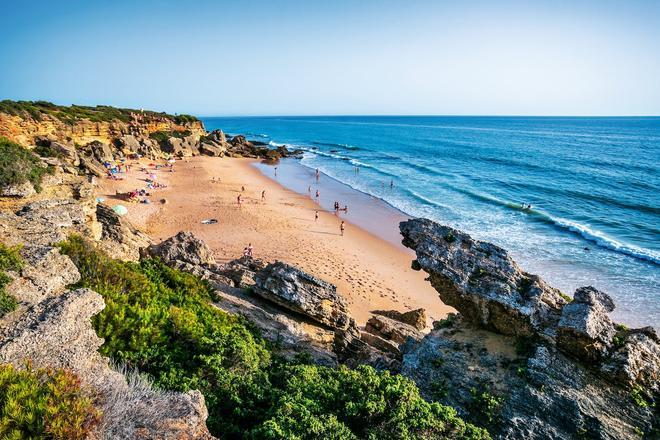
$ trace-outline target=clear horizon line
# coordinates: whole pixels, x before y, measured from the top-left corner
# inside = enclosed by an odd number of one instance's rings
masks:
[[[247,114],[226,114],[206,115],[189,113],[199,118],[266,118],[289,117],[486,117],[521,118],[525,117],[530,118],[660,118],[660,114],[627,114],[615,115],[603,114],[599,115],[557,114],[540,115],[538,114],[531,115],[519,114],[355,114],[351,113],[343,114]]]

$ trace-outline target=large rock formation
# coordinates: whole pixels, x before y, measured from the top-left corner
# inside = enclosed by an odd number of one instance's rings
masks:
[[[460,412],[478,422],[489,424],[499,438],[631,438],[658,428],[657,416],[645,401],[658,401],[660,397],[660,346],[655,332],[650,328],[629,330],[612,322],[608,314],[615,308],[609,296],[591,287],[578,288],[571,303],[564,300],[557,289],[552,288],[537,276],[524,273],[503,249],[488,243],[480,242],[461,232],[423,219],[414,219],[400,224],[404,244],[416,251],[417,258],[413,263],[413,268],[425,270],[441,298],[460,312],[461,318],[453,327],[450,321],[436,325],[436,329],[419,343],[405,346],[402,371],[415,380],[427,396],[437,398],[458,408]],[[497,420],[483,414],[484,401],[497,408]],[[515,353],[509,348],[515,345],[528,348]],[[500,400],[488,400],[491,394],[502,396]]]
[[[573,301],[564,307],[557,329],[557,345],[563,351],[571,354],[588,362],[593,361],[598,361],[605,355],[612,346],[613,339],[616,333],[614,325],[608,314],[614,310],[615,306],[613,300],[606,294],[591,287],[583,287],[576,290]]]
[[[460,231],[423,219],[416,219],[401,223],[400,227],[404,245],[416,251],[417,257],[412,266],[427,272],[432,285],[438,291],[443,302],[454,307],[461,312],[466,319],[504,334],[520,336],[530,336],[541,333],[554,337],[554,329],[560,317],[562,306],[566,303],[559,290],[549,286],[537,276],[528,274],[521,270],[504,249],[489,243],[479,241]]]
[[[254,291],[257,295],[288,309],[294,312],[302,314],[321,324],[337,330],[346,330],[351,322],[344,299],[337,292],[335,286],[308,274],[294,267],[282,262],[276,262],[269,265],[256,275]]]
[[[187,263],[194,265],[203,265],[214,264],[215,262],[211,249],[201,240],[196,237],[192,233],[182,231],[166,240],[161,243],[150,246],[147,250],[148,254],[154,257],[161,259],[169,264],[180,262]]]
[[[267,264],[246,256],[225,264],[216,264],[208,247],[191,233],[181,232],[175,236],[146,249],[144,255],[161,258],[168,265],[193,274],[209,282],[219,299],[215,305],[228,312],[241,315],[257,327],[264,337],[277,344],[282,355],[290,357],[300,353],[309,353],[317,363],[328,365],[345,362],[351,365],[366,363],[382,368],[398,369],[399,345],[403,331],[378,334],[360,331],[348,313],[344,299],[337,292],[335,286],[312,276],[294,267],[281,262]],[[412,327],[403,323],[397,323],[413,335],[419,333]],[[386,339],[397,334],[397,342]]]
[[[141,250],[152,244],[151,238],[134,227],[130,222],[113,211],[109,206],[102,204],[98,204],[96,210],[97,221],[101,224],[101,234],[99,246],[112,257],[127,260],[137,261],[139,259]]]
[[[126,135],[132,135],[139,139],[147,139],[151,133],[158,132],[188,131],[199,136],[204,135],[204,129],[201,121],[183,121],[169,115],[150,112],[133,111],[129,116],[129,120],[93,121],[86,119],[79,118],[75,120],[60,118],[53,114],[42,113],[38,120],[28,113],[18,114],[11,114],[0,112],[0,136],[6,137],[24,145],[34,145],[36,139],[45,138],[64,144],[72,144],[85,145],[95,141],[110,145],[116,139]]]

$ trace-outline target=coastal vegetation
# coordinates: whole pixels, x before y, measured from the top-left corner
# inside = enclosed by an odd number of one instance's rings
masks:
[[[221,438],[247,438],[264,439],[287,438],[323,438],[346,439],[373,438],[420,439],[432,438],[486,439],[489,433],[461,420],[453,408],[425,401],[414,383],[406,378],[364,366],[354,369],[343,367],[332,368],[310,364],[307,359],[286,360],[243,319],[220,310],[211,303],[217,299],[209,285],[192,275],[175,270],[155,259],[144,259],[137,263],[113,260],[80,237],[74,236],[60,245],[61,251],[71,257],[82,275],[78,286],[91,288],[103,296],[107,307],[93,319],[98,336],[105,338],[102,353],[130,367],[135,367],[152,378],[155,386],[165,389],[183,391],[198,389],[204,394],[209,411],[207,425],[210,431]]]
[[[68,370],[34,369],[29,365],[24,370],[18,370],[10,364],[2,364],[0,368],[0,437],[9,440],[40,438],[71,440],[87,438],[100,419],[100,413],[93,404],[91,397],[85,395],[80,383],[80,379]]]
[[[30,182],[36,191],[40,191],[41,187],[40,185],[42,177],[51,171],[48,167],[42,164],[38,157],[28,150],[18,144],[0,136],[0,188],[25,183]]]
[[[93,106],[82,106],[78,105],[64,106],[57,105],[46,101],[18,101],[4,100],[0,102],[0,112],[15,116],[28,117],[40,122],[46,115],[62,121],[69,124],[74,124],[79,121],[87,119],[92,122],[110,122],[115,121],[130,122],[132,114],[140,114],[155,117],[163,117],[171,119],[178,124],[183,124],[199,121],[196,117],[189,115],[178,115],[174,116],[163,112],[159,112],[112,107],[103,105]]]
[[[158,131],[154,132],[149,135],[150,138],[162,144],[166,142],[170,137],[174,137],[181,138],[192,135],[188,129],[183,131]]]
[[[18,307],[18,303],[14,297],[6,291],[5,287],[11,282],[11,278],[4,272],[7,270],[17,271],[21,269],[23,263],[19,253],[20,247],[8,247],[1,243],[0,244],[0,317],[4,316]]]

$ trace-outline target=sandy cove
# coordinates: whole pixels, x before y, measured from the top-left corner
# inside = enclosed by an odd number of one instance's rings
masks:
[[[265,176],[254,167],[252,159],[196,157],[175,163],[174,174],[162,169],[156,172],[159,181],[167,184],[168,188],[152,191],[151,204],[126,204],[129,209],[128,219],[159,242],[182,230],[191,231],[205,241],[213,250],[217,261],[225,262],[239,257],[248,243],[252,243],[255,257],[268,261],[280,260],[300,267],[306,271],[337,286],[338,290],[347,300],[351,313],[361,326],[369,319],[371,310],[384,309],[408,310],[423,307],[426,311],[430,322],[441,318],[453,310],[441,302],[437,293],[425,279],[425,273],[409,269],[414,254],[346,221],[346,233],[341,237],[339,225],[342,219],[333,212],[320,211],[318,222],[314,218],[318,206],[312,199],[289,190]],[[115,192],[144,187],[146,174],[135,164],[121,181],[103,180],[97,191],[113,205]],[[202,219],[218,219],[218,224],[201,224]],[[237,202],[238,194],[243,194],[241,207]],[[266,201],[261,200],[262,190],[266,191]],[[168,199],[166,204],[158,203],[161,198]]]

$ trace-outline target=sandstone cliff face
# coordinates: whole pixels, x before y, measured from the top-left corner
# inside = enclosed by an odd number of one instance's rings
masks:
[[[146,116],[136,113],[130,122],[115,121],[109,122],[94,122],[87,120],[80,120],[73,124],[68,123],[49,115],[42,115],[40,120],[25,116],[17,116],[0,112],[0,135],[23,145],[27,146],[34,145],[37,138],[44,137],[63,143],[73,143],[79,145],[85,145],[96,140],[107,145],[112,144],[113,140],[126,135],[148,138],[150,134],[158,131],[175,132],[189,131],[198,137],[206,133],[200,121],[177,124],[170,118],[150,115]]]

